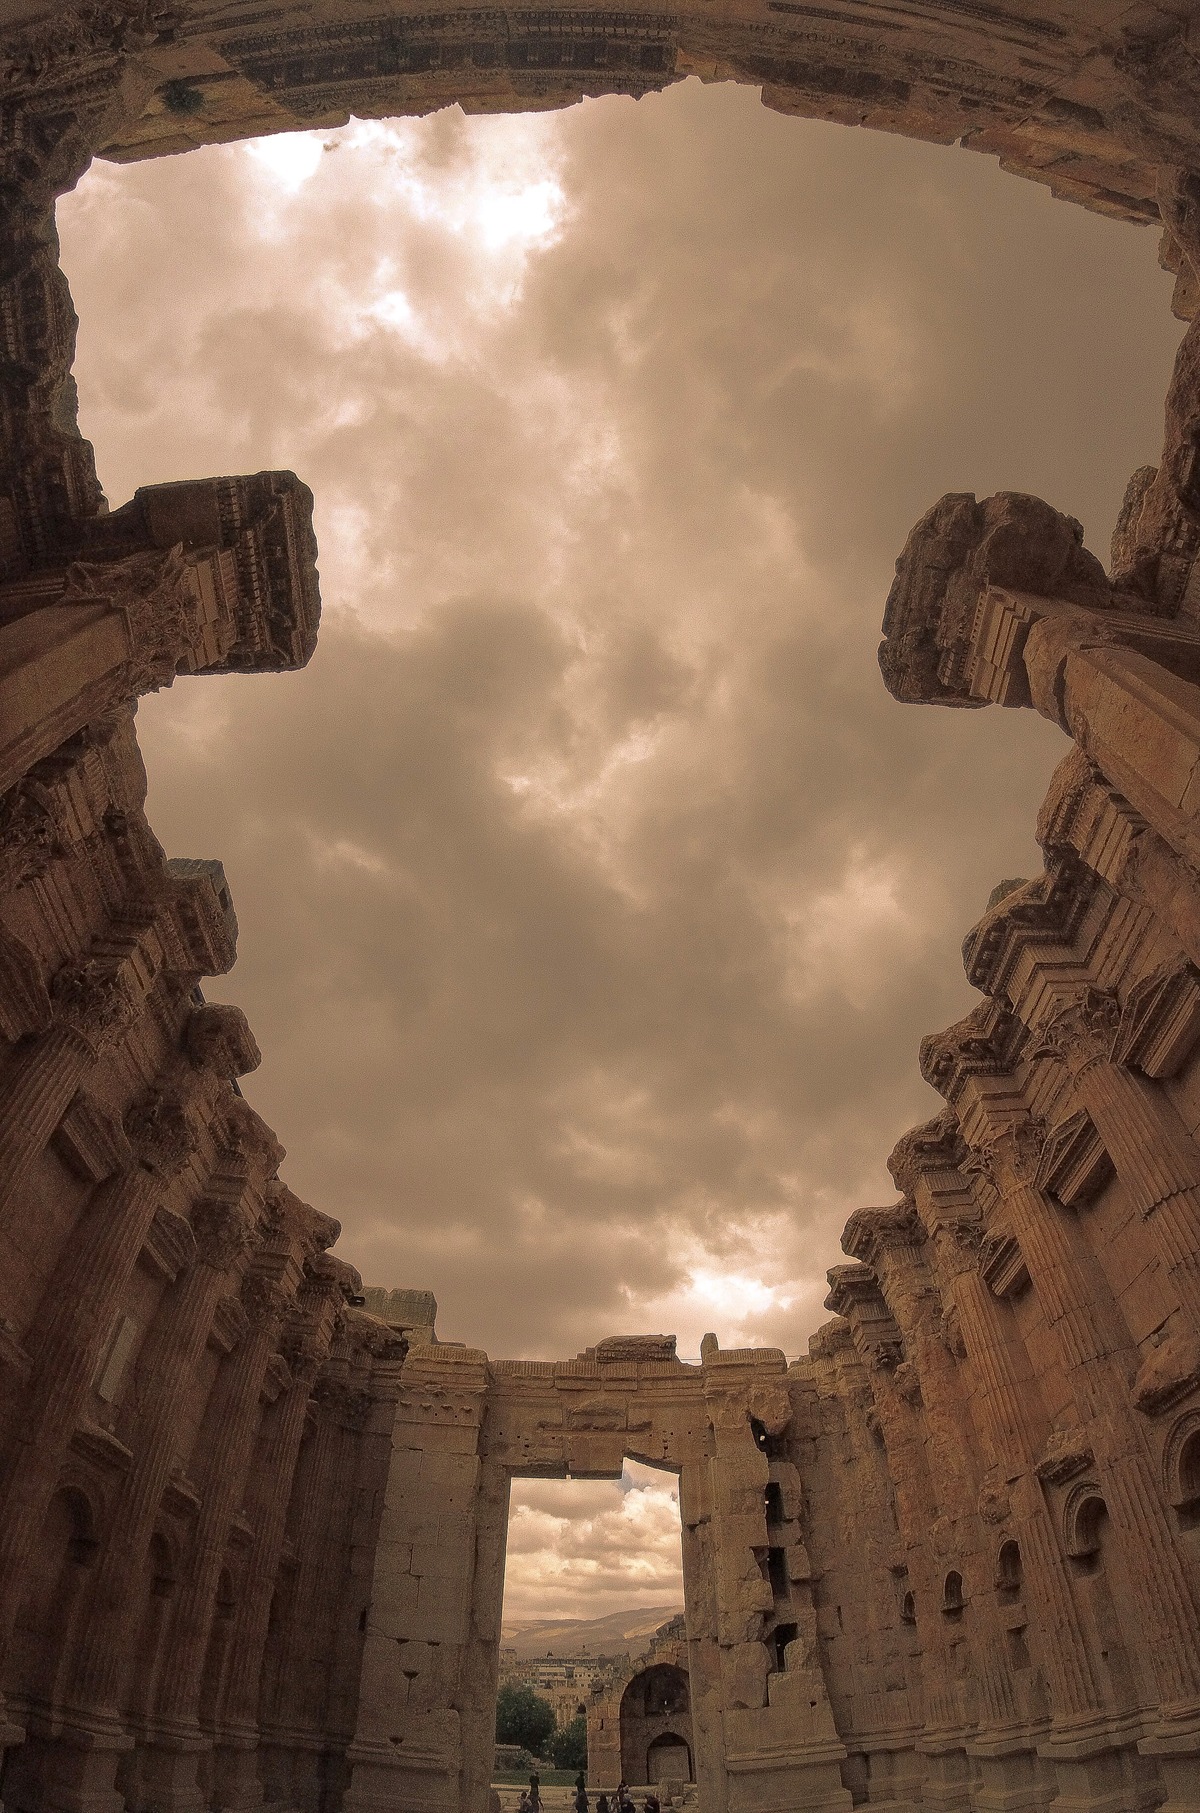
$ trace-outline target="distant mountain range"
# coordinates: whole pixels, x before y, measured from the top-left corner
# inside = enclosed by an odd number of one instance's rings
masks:
[[[664,1603],[626,1608],[596,1619],[555,1619],[549,1620],[517,1619],[504,1622],[501,1643],[523,1661],[545,1656],[572,1657],[645,1653],[657,1628],[683,1611],[679,1604]]]

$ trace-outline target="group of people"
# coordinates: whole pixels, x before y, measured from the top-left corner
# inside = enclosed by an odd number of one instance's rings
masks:
[[[626,1783],[622,1781],[612,1795],[601,1793],[597,1799],[595,1813],[638,1813]],[[530,1776],[529,1788],[521,1791],[517,1813],[541,1813],[540,1777],[535,1773]],[[585,1775],[581,1772],[576,1778],[573,1804],[575,1813],[591,1813]],[[643,1813],[661,1813],[661,1804],[657,1795],[651,1790],[643,1798]]]

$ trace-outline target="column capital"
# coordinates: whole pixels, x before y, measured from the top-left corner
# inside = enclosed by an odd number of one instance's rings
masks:
[[[177,1175],[197,1147],[197,1134],[182,1097],[155,1088],[128,1109],[123,1120],[124,1129],[140,1165],[165,1179]]]
[[[215,1196],[205,1196],[192,1209],[191,1224],[196,1243],[198,1262],[219,1273],[224,1273],[230,1268],[248,1244],[252,1229],[250,1218],[240,1204]]]
[[[1030,1057],[1048,1056],[1062,1064],[1076,1081],[1092,1065],[1113,1060],[1121,1024],[1121,1008],[1115,993],[1086,983],[1058,1005],[1037,1029],[1028,1053]]]
[[[995,687],[985,688],[977,671],[982,656],[994,670],[997,651],[983,649],[980,620],[989,589],[1002,587],[1033,599],[1052,598],[1095,610],[1113,605],[1113,590],[1099,561],[1084,548],[1082,526],[1033,496],[1001,492],[981,503],[968,494],[945,495],[914,528],[896,565],[896,577],[886,605],[879,662],[888,690],[900,701],[978,707],[996,696]],[[1029,704],[1028,688],[1023,696],[1002,701]],[[1024,674],[1011,676],[1018,688]]]
[[[90,955],[62,966],[49,985],[56,1021],[72,1032],[94,1058],[135,1019],[141,1005],[141,998],[127,962]]]
[[[251,1272],[241,1285],[240,1299],[249,1319],[252,1332],[270,1335],[278,1328],[294,1301],[290,1293],[275,1280]]]

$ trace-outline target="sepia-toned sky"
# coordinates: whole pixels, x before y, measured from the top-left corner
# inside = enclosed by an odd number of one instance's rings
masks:
[[[91,172],[58,213],[78,313],[81,422],[114,505],[142,482],[290,466],[314,488],[325,616],[317,655],[302,675],[183,682],[140,707],[152,821],[170,854],[222,857],[242,924],[237,968],[207,991],[245,1006],[266,1056],[245,1092],[282,1136],[291,1187],[343,1222],[342,1250],[372,1282],[433,1288],[441,1333],[501,1355],[566,1356],[614,1331],[674,1331],[691,1357],[703,1332],[803,1349],[849,1211],[893,1196],[883,1161],[899,1132],[937,1107],[916,1072],[917,1041],[970,1006],[958,946],[998,878],[1034,871],[1033,814],[1064,740],[1032,713],[901,708],[885,695],[874,654],[892,564],[913,521],[945,490],[1027,489],[1078,515],[1103,555],[1128,473],[1157,456],[1163,396],[1179,335],[1152,233],[1091,216],[969,154],[769,114],[752,91],[687,82],[657,97],[597,101],[549,115],[372,123]],[[523,1528],[522,1565],[535,1582],[559,1554],[546,1514]],[[633,1491],[600,1486],[617,1549]],[[590,1607],[632,1602],[620,1581],[596,1583]],[[672,1596],[646,1580],[632,1601]]]
[[[850,1210],[894,1196],[884,1163],[895,1136],[936,1108],[914,1065],[918,1039],[969,1008],[958,946],[996,880],[1037,866],[1032,817],[1064,742],[1031,713],[953,713],[894,705],[876,672],[876,642],[892,563],[914,521],[944,491],[1029,490],[1078,515],[1103,554],[1129,471],[1157,456],[1162,398],[1179,335],[1151,233],[1089,216],[971,155],[769,114],[752,91],[691,82],[659,95],[495,121],[440,115],[224,148],[124,169],[98,164],[60,209],[63,257],[80,310],[80,414],[114,505],[147,482],[288,465],[315,489],[324,607],[321,644],[305,674],[183,683],[140,706],[153,824],[171,854],[224,859],[242,927],[237,969],[207,992],[245,1005],[266,1057],[246,1093],[285,1141],[291,1188],[344,1222],[342,1249],[371,1282],[433,1288],[442,1336],[507,1356],[563,1356],[614,1332],[667,1330],[694,1357],[703,1333],[803,1350]],[[680,1551],[673,1480],[633,1467],[622,1482],[518,1486],[509,1547],[507,1615],[586,1615],[679,1599]]]

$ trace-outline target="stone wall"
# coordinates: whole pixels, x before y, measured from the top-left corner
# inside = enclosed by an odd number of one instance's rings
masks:
[[[109,514],[71,415],[73,313],[56,261],[51,206],[97,152],[134,158],[267,129],[439,105],[556,106],[583,92],[640,92],[691,70],[764,82],[769,105],[985,148],[1076,201],[1163,225],[1185,319],[1200,284],[1196,8],[1079,1],[855,0],[641,14],[384,11],[239,0],[171,12],[149,0],[74,7],[10,0],[0,38],[0,1229],[0,1792],[10,1813],[430,1813],[487,1807],[509,1489],[512,1477],[616,1477],[627,1455],[679,1474],[694,1766],[701,1813],[850,1808],[951,1813],[1197,1813],[1200,1793],[1200,324],[1186,336],[1170,393],[1161,465],[1134,476],[1107,571],[1070,521],[1034,498],[944,498],[909,538],[884,618],[883,678],[902,700],[1039,709],[1071,738],[1039,820],[1043,874],[1001,887],[963,949],[979,1007],[922,1046],[920,1066],[947,1106],[892,1154],[898,1200],[851,1217],[823,1328],[802,1360],[705,1344],[693,1367],[661,1336],[607,1341],[570,1362],[506,1362],[437,1342],[428,1292],[372,1289],[328,1252],[338,1227],[280,1180],[281,1146],[237,1092],[259,1055],[241,1014],[203,1001],[202,981],[232,964],[237,924],[219,863],[167,858],[148,827],[132,711],[139,694],[184,675],[297,666],[313,652],[319,610],[308,491],[281,472],[149,488]]]

